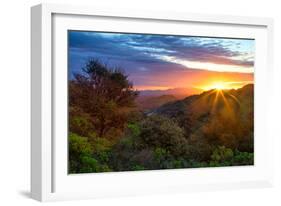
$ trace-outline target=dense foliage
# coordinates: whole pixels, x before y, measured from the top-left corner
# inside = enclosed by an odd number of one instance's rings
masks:
[[[136,170],[208,167],[246,165],[252,165],[254,160],[253,151],[253,86],[249,85],[237,90],[223,91],[210,91],[197,95],[191,96],[179,101],[174,101],[144,113],[137,105],[136,100],[138,94],[124,72],[119,68],[111,68],[95,59],[88,61],[83,69],[83,73],[75,74],[69,85],[69,173],[83,173]]]

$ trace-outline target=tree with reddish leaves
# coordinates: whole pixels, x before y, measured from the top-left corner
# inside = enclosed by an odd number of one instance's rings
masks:
[[[128,76],[119,68],[109,68],[108,66],[97,59],[90,59],[82,70],[84,72],[75,74],[73,80],[70,81],[69,88],[70,124],[72,119],[78,116],[83,116],[91,123],[93,131],[88,132],[94,132],[99,137],[113,138],[122,133],[128,116],[128,113],[134,109],[134,101],[138,94],[138,92],[133,88],[133,84],[128,80]]]

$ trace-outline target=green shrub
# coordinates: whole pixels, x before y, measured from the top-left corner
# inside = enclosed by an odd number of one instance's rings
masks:
[[[78,158],[81,156],[87,156],[91,155],[91,153],[92,149],[90,144],[88,142],[86,137],[82,137],[74,133],[70,133],[69,136],[69,154],[71,158]]]
[[[139,165],[136,165],[132,166],[131,170],[136,171],[144,170],[147,169],[143,166]]]
[[[226,146],[218,146],[213,152],[212,156],[211,157],[212,161],[215,161],[220,162],[230,160],[233,156],[233,151],[229,148],[224,147]]]
[[[253,165],[254,163],[254,157],[253,153],[243,152],[241,152],[237,150],[236,149],[234,153],[230,148],[227,148],[223,146],[220,146],[215,149],[214,150],[212,155],[211,156],[210,166],[212,167],[221,166],[228,166],[247,165]]]
[[[95,158],[94,159],[93,153],[93,149],[90,143],[88,142],[86,137],[82,137],[76,134],[70,132],[69,137],[69,161],[70,163],[69,168],[69,172],[72,173],[83,173],[100,172],[104,172],[111,171],[109,167],[105,164],[100,164],[102,163]],[[103,158],[104,162],[106,162],[108,158],[104,157]]]
[[[212,154],[212,145],[210,145],[208,141],[199,134],[193,134],[189,137],[187,145],[185,147],[187,148],[185,149],[186,153],[185,158],[192,162],[203,162],[210,161],[210,158]]]
[[[186,140],[184,134],[184,130],[178,126],[175,122],[168,118],[161,116],[156,115],[152,115],[143,120],[140,125],[139,144],[145,147],[160,148],[164,148],[168,152],[175,156],[181,156],[184,152],[184,147],[186,144]]]
[[[91,122],[90,117],[89,115],[85,113],[79,108],[72,106],[71,106],[69,110],[69,130],[72,132],[82,136],[90,136],[90,134],[94,132],[93,129],[94,128]]]
[[[235,165],[253,165],[254,163],[254,154],[252,153],[245,152],[241,152],[237,150],[236,152],[235,150],[235,154],[232,160],[232,164]]]
[[[154,151],[154,159],[156,164],[156,168],[159,169],[168,169],[179,168],[183,168],[188,167],[188,162],[183,158],[176,158],[170,154],[170,152],[163,148],[156,148]]]
[[[128,123],[127,127],[129,130],[132,136],[135,137],[139,136],[141,131],[140,132],[140,128],[138,124],[134,123]]]

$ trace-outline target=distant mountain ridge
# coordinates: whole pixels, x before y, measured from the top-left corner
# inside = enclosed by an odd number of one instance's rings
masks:
[[[202,92],[203,91],[202,89],[194,88],[172,88],[174,89],[160,90],[140,90],[140,96],[156,96],[169,95],[173,95],[173,96],[178,98],[181,97],[185,97],[189,96],[193,94],[198,94]]]
[[[174,102],[181,99],[185,98],[193,94],[197,94],[202,92],[202,90],[194,88],[172,88],[174,89],[160,90],[145,90],[139,91],[140,93],[137,99],[136,100],[137,105],[141,110],[146,111],[158,108],[159,107],[168,103]]]
[[[136,101],[138,108],[139,108],[144,111],[151,110],[151,109],[155,109],[167,103],[170,103],[175,101],[178,100],[177,98],[172,95],[162,95],[160,96],[139,96]]]
[[[236,108],[239,104],[239,108],[243,103],[253,103],[254,86],[253,84],[249,84],[239,89],[221,90],[218,93],[217,101],[216,98],[217,93],[215,89],[210,90],[200,93],[202,94],[197,94],[189,96],[181,100],[176,101],[174,102],[168,103],[150,112],[165,114],[172,117],[173,115],[169,113],[172,112],[172,108],[175,107],[177,111],[181,111],[197,107],[199,103],[202,107],[201,109],[205,108],[210,110],[212,106],[214,110],[214,102],[215,100],[217,105],[217,107],[226,107],[226,104],[232,104],[233,108]],[[229,103],[225,103],[226,100]]]
[[[246,137],[248,139],[253,137],[253,134],[236,134],[235,131],[244,131],[242,127],[253,127],[254,111],[254,84],[249,84],[239,89],[223,90],[209,90],[197,95],[192,95],[183,99],[168,103],[147,112],[147,116],[154,115],[163,115],[174,120],[179,123],[180,126],[186,128],[187,133],[191,133],[195,134],[198,133],[198,136],[202,136],[202,132],[206,130],[206,125],[214,125],[213,128],[227,127],[232,128],[234,135],[244,141]],[[224,122],[223,126],[220,122]]]
[[[201,103],[204,108],[206,107],[210,109],[212,103],[215,101],[216,95],[215,89],[204,91],[199,89],[189,88],[174,88],[176,89],[160,90],[147,90],[141,91],[139,96],[136,101],[139,108],[148,112],[149,113],[155,113],[164,114],[171,117],[178,115],[178,113],[183,113],[190,106],[188,105],[193,105],[192,108],[199,107],[195,104]],[[247,100],[253,101],[253,96],[254,84],[249,84],[237,89],[233,89],[221,90],[221,94],[224,94],[218,96],[217,106],[224,106],[223,96],[229,101],[234,104],[233,108],[237,107],[237,100],[240,99],[239,101],[244,102]]]

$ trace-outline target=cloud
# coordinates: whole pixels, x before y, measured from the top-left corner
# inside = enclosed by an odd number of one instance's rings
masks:
[[[254,40],[234,39],[199,37],[191,37],[164,35],[132,34],[92,32],[69,31],[69,60],[70,70],[72,73],[79,72],[85,63],[89,58],[98,58],[111,66],[119,66],[123,68],[136,83],[143,84],[145,80],[156,75],[174,73],[185,71],[203,70],[227,72],[252,73],[254,64]]]

